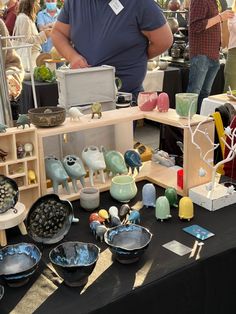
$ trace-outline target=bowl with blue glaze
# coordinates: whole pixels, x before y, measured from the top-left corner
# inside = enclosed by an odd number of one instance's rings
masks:
[[[5,247],[0,250],[0,276],[6,281],[9,286],[14,287],[19,287],[27,283],[36,270],[41,259],[42,254],[36,245],[28,243],[17,243],[19,244],[9,245]]]
[[[50,261],[58,274],[64,281],[66,285],[73,287],[83,286],[87,283],[89,275],[91,274],[95,267],[100,253],[100,248],[96,245],[92,243],[86,243],[74,241],[70,242],[65,242],[52,249],[49,254]]]
[[[125,225],[119,225],[115,227],[108,229],[104,236],[104,239],[116,260],[123,264],[128,264],[132,263],[137,262],[147,249],[150,242],[152,238],[151,232],[146,228],[142,226],[134,224],[129,224]]]

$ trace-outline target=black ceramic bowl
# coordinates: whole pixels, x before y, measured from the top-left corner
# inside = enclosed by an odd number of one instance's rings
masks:
[[[15,181],[12,179],[3,175],[0,175],[0,214],[5,212],[11,208],[15,208],[14,207],[18,200],[19,192],[18,187]]]
[[[28,111],[29,116],[31,123],[35,125],[37,127],[52,127],[60,125],[65,121],[66,116],[66,112],[65,108],[49,106],[50,107],[42,107],[30,109]]]
[[[62,200],[55,194],[48,194],[39,198],[31,207],[27,216],[26,222],[26,226],[29,236],[35,241],[39,243],[49,244],[53,244],[59,242],[67,234],[69,230],[74,216],[72,204],[66,200]]]
[[[0,276],[6,281],[8,285],[14,287],[18,287],[26,284],[35,271],[41,259],[41,253],[37,246],[33,244],[27,243],[18,243],[20,244],[9,245],[5,247],[0,250]]]
[[[50,251],[49,256],[50,260],[57,272],[60,277],[64,280],[67,285],[73,287],[85,285],[87,283],[89,275],[90,275],[95,267],[100,251],[99,247],[94,244],[90,243],[76,242],[66,242],[59,245]]]
[[[108,245],[115,258],[121,263],[125,264],[129,264],[138,261],[143,254],[147,248],[152,238],[152,235],[148,229],[139,225],[131,224],[126,225],[121,225],[108,229],[104,236],[104,240]]]

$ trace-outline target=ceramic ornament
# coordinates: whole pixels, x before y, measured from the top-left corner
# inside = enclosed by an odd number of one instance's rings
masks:
[[[31,158],[33,154],[33,148],[34,150],[33,144],[29,142],[28,142],[24,144],[24,157],[30,156]]]
[[[98,225],[102,225],[101,224],[99,221],[95,220],[94,220],[90,222],[89,226],[93,235],[95,236],[96,232],[96,228]]]
[[[194,216],[194,208],[193,203],[190,197],[184,196],[186,197],[182,197],[179,202],[179,214],[178,214],[180,219],[185,219],[189,220],[193,218]]]
[[[82,158],[84,162],[85,162],[89,169],[89,175],[90,185],[93,186],[94,186],[94,182],[93,177],[94,173],[98,171],[100,174],[102,183],[105,183],[104,170],[106,167],[105,160],[103,154],[99,149],[97,146],[88,146],[87,148],[86,146],[82,152]]]
[[[118,208],[115,206],[111,206],[108,211],[111,217],[112,216],[119,217],[119,215]]]
[[[140,215],[139,211],[135,210],[132,210],[129,214],[128,221],[129,223],[138,224],[140,223]]]
[[[28,125],[30,128],[30,120],[27,114],[19,114],[19,116],[16,122],[17,128],[21,126],[22,126],[22,127],[24,130],[26,125]]]
[[[206,173],[205,169],[201,168],[199,170],[199,175],[200,177],[204,177],[206,174]]]
[[[165,195],[167,198],[170,204],[170,206],[178,207],[178,200],[177,193],[176,189],[172,187],[169,187],[165,189]]]
[[[133,175],[135,168],[139,173],[139,170],[142,165],[141,157],[139,153],[137,151],[133,150],[127,150],[124,155],[125,162],[128,168],[129,171],[130,167]]]
[[[6,160],[6,158],[8,154],[9,153],[0,148],[0,157],[3,162],[7,161]]]
[[[93,221],[97,221],[101,223],[102,223],[106,220],[97,214],[99,213],[92,213],[89,217],[89,223],[91,223]]]
[[[128,172],[128,170],[125,163],[124,156],[119,152],[114,150],[108,151],[105,150],[104,147],[100,147],[103,152],[106,165],[106,169],[108,170],[108,174],[110,171],[112,174],[112,176],[114,176],[118,174],[127,174]]]
[[[119,217],[117,216],[115,216],[111,215],[110,218],[111,225],[112,227],[116,226],[121,225],[121,221]]]
[[[0,133],[6,133],[7,128],[9,127],[5,125],[0,123]]]
[[[167,93],[163,92],[159,94],[157,104],[157,108],[159,112],[167,112],[169,108],[169,97]]]
[[[107,229],[105,225],[97,225],[95,231],[95,235],[96,239],[100,240],[100,242],[103,242],[104,238],[104,234],[106,233]]]
[[[161,196],[157,198],[156,203],[155,215],[158,221],[160,219],[162,221],[166,219],[167,219],[171,218],[170,211],[170,205],[168,200],[166,196]]]
[[[153,184],[152,183],[148,183],[144,185],[142,189],[142,200],[143,206],[148,207],[155,207],[156,203],[156,190]]]
[[[96,102],[94,103],[93,103],[91,108],[92,112],[92,118],[91,116],[92,120],[95,116],[96,115],[97,115],[99,120],[102,116],[102,107],[101,103],[97,102]]]
[[[109,215],[107,211],[108,210],[102,209],[100,211],[99,209],[98,215],[102,218],[109,221]]]
[[[84,114],[79,110],[80,109],[76,107],[72,107],[68,110],[69,118],[70,116],[70,121],[78,121],[80,120],[80,116],[81,118]]]

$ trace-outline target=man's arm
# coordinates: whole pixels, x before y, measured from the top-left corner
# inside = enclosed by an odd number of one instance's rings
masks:
[[[166,51],[172,44],[173,42],[173,36],[170,28],[168,23],[167,23],[162,26],[152,31],[142,31],[143,34],[148,38],[149,42],[148,49],[147,54],[148,52],[148,58],[150,59],[155,57]]]
[[[234,12],[230,10],[226,10],[213,17],[209,19],[208,20],[206,27],[206,29],[207,29],[218,23],[222,23],[222,22],[234,17]]]
[[[67,60],[69,61],[71,68],[84,68],[89,66],[86,59],[81,55],[72,47],[69,34],[70,34],[70,25],[57,21],[54,26],[51,33],[51,36],[53,44],[59,53],[61,55]]]

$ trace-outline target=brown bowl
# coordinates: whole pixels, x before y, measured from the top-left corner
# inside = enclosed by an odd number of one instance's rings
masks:
[[[52,127],[60,125],[65,121],[66,115],[66,111],[65,109],[61,107],[56,107],[51,106],[47,107],[44,107],[29,109],[28,112],[31,123],[38,127]]]

